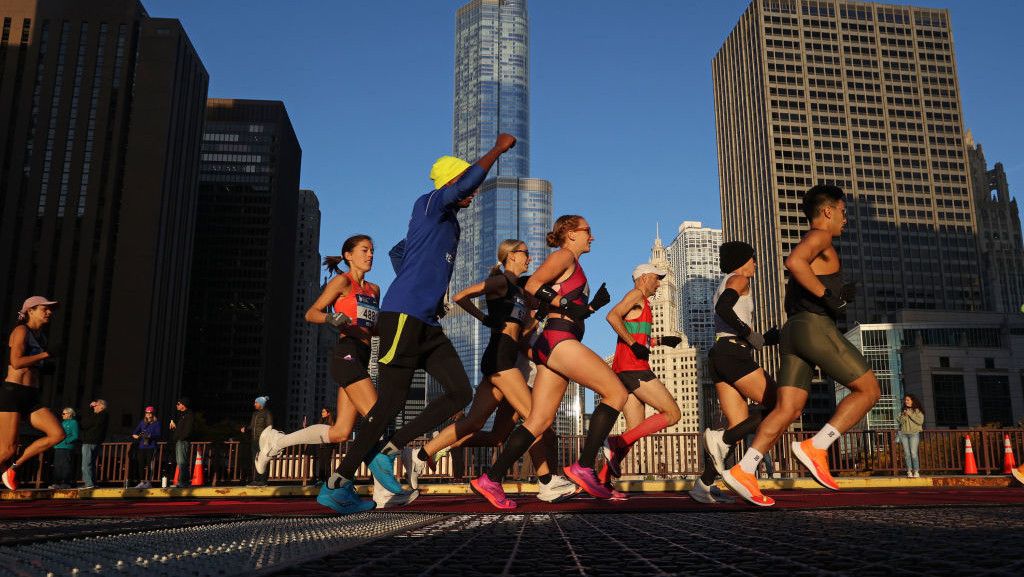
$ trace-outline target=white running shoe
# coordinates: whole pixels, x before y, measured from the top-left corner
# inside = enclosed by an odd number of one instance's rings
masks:
[[[552,475],[551,481],[546,484],[538,482],[538,499],[550,503],[558,503],[567,500],[580,492],[581,489],[574,483],[568,479],[560,475]]]
[[[692,499],[698,502],[706,504],[716,504],[717,502],[714,498],[709,487],[703,483],[700,479],[696,479],[694,485],[688,492]]]
[[[428,467],[428,463],[418,457],[419,448],[405,447],[402,452],[401,458],[406,471],[408,482],[412,489],[418,489],[418,477],[426,472]]]
[[[720,476],[725,470],[725,461],[732,447],[723,441],[724,431],[720,430],[715,430],[707,428],[701,438],[706,451],[711,457],[714,467]]]
[[[267,467],[272,458],[280,454],[282,450],[277,447],[277,441],[286,435],[284,433],[275,429],[268,427],[262,431],[259,440],[259,449],[255,461],[255,468],[257,473],[261,475],[266,473]]]
[[[375,485],[373,493],[373,499],[377,509],[381,509],[404,506],[412,502],[418,498],[419,494],[419,490],[404,491],[396,494],[391,492],[379,485]]]

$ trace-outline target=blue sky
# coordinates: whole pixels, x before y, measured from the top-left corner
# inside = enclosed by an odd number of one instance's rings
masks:
[[[404,235],[412,199],[432,187],[427,177],[432,160],[451,151],[455,10],[465,2],[444,0],[276,1],[142,0],[151,16],[180,18],[210,74],[210,97],[284,100],[303,149],[302,186],[317,192],[322,209],[321,253],[336,255],[345,236],[362,231],[375,237],[379,254],[371,277],[385,287],[393,277],[385,251]],[[667,244],[683,219],[721,225],[710,61],[748,3],[734,0],[684,1],[533,0],[530,4],[531,46],[532,176],[553,181],[556,213],[581,213],[589,219],[596,235],[593,252],[582,261],[594,286],[606,280],[614,296],[621,296],[631,285],[628,275],[634,265],[648,258],[657,222]],[[1024,90],[1024,3],[1009,0],[912,2],[951,10],[966,125],[983,145],[990,163],[1004,162],[1013,192],[1024,179],[1024,116],[1020,104]],[[585,341],[603,355],[613,349],[613,333],[594,324]]]

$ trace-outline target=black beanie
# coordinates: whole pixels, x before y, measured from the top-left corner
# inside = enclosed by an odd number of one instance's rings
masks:
[[[723,243],[720,247],[720,268],[723,273],[730,273],[736,270],[742,266],[755,255],[754,248],[745,242],[737,241]]]

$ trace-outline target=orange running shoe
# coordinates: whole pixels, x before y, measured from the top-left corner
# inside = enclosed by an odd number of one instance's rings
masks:
[[[764,507],[772,506],[776,502],[770,497],[764,496],[760,491],[756,477],[752,474],[746,472],[737,464],[730,469],[722,473],[723,479],[730,488],[744,499],[750,503],[757,506]]]
[[[1024,484],[1024,463],[1021,466],[1013,468],[1011,471],[1013,476],[1019,483]]]
[[[816,481],[824,487],[837,492],[840,488],[832,476],[829,469],[828,462],[827,451],[823,449],[814,448],[811,438],[801,442],[793,442],[791,446],[793,453],[805,467],[809,469]]]

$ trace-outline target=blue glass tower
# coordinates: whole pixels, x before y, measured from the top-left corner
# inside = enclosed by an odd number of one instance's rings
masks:
[[[536,267],[548,252],[544,238],[552,223],[552,185],[545,180],[529,178],[529,32],[526,0],[474,0],[459,9],[456,18],[455,80],[453,130],[453,152],[471,163],[492,147],[498,134],[504,131],[517,137],[517,145],[501,157],[470,208],[460,212],[462,234],[450,290],[452,294],[483,279],[496,261],[497,247],[504,238],[517,238],[527,242]],[[455,306],[442,322],[458,352],[473,383],[480,381],[479,364],[490,330]]]

